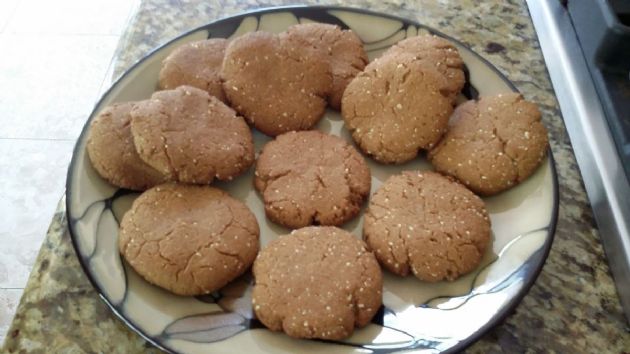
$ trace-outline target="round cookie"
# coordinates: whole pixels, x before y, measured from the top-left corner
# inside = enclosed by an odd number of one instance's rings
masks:
[[[253,271],[255,282],[252,294],[252,303],[256,316],[265,326],[274,331],[282,331],[290,336],[300,338],[313,338],[333,340],[345,338],[351,335],[355,327],[362,327],[368,324],[382,304],[382,274],[378,263],[371,252],[367,251],[364,243],[346,231],[335,227],[306,227],[277,238],[261,251],[254,264]]]
[[[423,61],[434,66],[446,79],[445,93],[451,100],[454,103],[465,84],[464,63],[456,47],[446,39],[433,35],[425,34],[407,38],[390,47],[383,55],[383,57],[391,55],[410,55],[416,60]]]
[[[482,200],[462,185],[448,178],[433,172],[406,171],[401,174],[392,176],[380,187],[372,197],[364,219],[363,235],[365,240],[383,266],[396,275],[406,276],[411,272],[419,279],[430,282],[436,282],[442,280],[453,280],[473,270],[479,265],[490,240],[490,221]]]
[[[288,40],[294,40],[310,46],[317,50],[321,51],[328,59],[332,74],[332,91],[327,99],[332,108],[339,110],[341,106],[341,100],[346,87],[349,83],[357,74],[363,70],[368,62],[368,58],[360,39],[352,30],[342,30],[339,26],[321,23],[309,23],[290,26],[286,32]]]
[[[513,187],[530,176],[540,164],[545,156],[548,145],[547,131],[541,121],[541,114],[536,105],[523,99],[517,92],[488,97],[483,97],[478,101],[469,101],[459,106],[454,113],[450,129],[443,139],[427,156],[437,171],[453,176],[473,191],[481,195],[489,196]]]
[[[279,35],[263,32],[250,32],[233,40],[227,48],[221,74],[225,93],[232,106],[260,131],[270,136],[275,136],[292,130],[305,130],[314,126],[323,116],[326,106],[326,98],[332,89],[332,77],[328,60],[319,52],[306,45],[285,39],[285,35]]]
[[[453,110],[450,98],[445,94],[446,80],[433,66],[423,61],[414,60],[411,56],[397,56],[391,55],[371,64],[348,85],[342,99],[342,113],[346,126],[361,149],[378,161],[385,163],[402,163],[413,159],[420,149],[428,149],[437,143],[446,130],[449,117]]]
[[[206,91],[213,96],[224,102],[226,101],[220,77],[220,71],[228,41],[221,38],[210,39],[192,42],[181,45],[176,48],[163,60],[161,69],[159,75],[159,88],[163,90],[166,89],[174,89],[180,86],[185,85],[193,86]]]
[[[87,144],[87,152],[93,166],[98,173],[109,182],[116,186],[133,190],[144,190],[153,186],[167,181],[167,177],[148,165],[139,157],[134,145],[130,129],[131,111],[134,103],[118,103],[104,108],[92,122],[88,133]]]
[[[316,131],[284,133],[265,145],[257,161],[254,184],[256,188],[262,195],[265,206],[266,215],[273,221],[290,228],[297,228],[313,224],[328,225],[339,225],[357,215],[363,203],[369,194],[371,183],[370,171],[363,157],[349,144],[341,138]]]
[[[136,148],[141,158],[154,168],[180,182],[202,184],[211,183],[215,177],[220,180],[229,180],[247,170],[254,160],[254,151],[252,134],[245,121],[230,108],[203,90],[189,86],[181,86],[176,89],[155,92],[150,99],[138,102],[131,112],[132,117],[131,128]]]
[[[179,295],[194,295],[207,294],[219,289],[245,272],[253,262],[257,254],[259,246],[259,228],[255,217],[244,204],[218,189],[207,186],[184,185],[172,183],[158,186],[146,191],[135,200],[131,208],[124,216],[120,225],[119,240],[119,249],[121,254],[137,273],[149,282]]]

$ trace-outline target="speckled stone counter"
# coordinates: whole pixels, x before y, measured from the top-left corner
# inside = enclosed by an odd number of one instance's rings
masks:
[[[515,353],[522,352],[598,353],[630,351],[630,336],[609,271],[580,175],[529,16],[524,2],[513,0],[464,1],[448,0],[409,1],[393,0],[383,2],[354,0],[335,4],[371,9],[410,18],[457,38],[488,59],[512,80],[526,97],[538,103],[544,112],[544,121],[551,134],[551,147],[557,163],[560,186],[560,210],[555,240],[548,259],[538,279],[522,302],[508,318],[467,350],[474,353],[503,352]],[[113,353],[157,352],[113,315],[95,292],[80,268],[69,238],[62,200],[41,250],[3,348],[7,352],[60,353],[90,352]],[[145,0],[120,43],[113,74],[114,78],[153,48],[182,32],[219,18],[256,8],[291,4],[283,1],[229,0],[223,2],[200,0]],[[306,3],[328,4],[332,2],[311,0]]]

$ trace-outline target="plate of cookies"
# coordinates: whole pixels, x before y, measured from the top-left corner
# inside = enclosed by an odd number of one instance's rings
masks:
[[[456,40],[413,21],[355,8],[298,6],[266,9],[226,18],[185,33],[157,49],[129,69],[100,99],[77,142],[67,179],[67,208],[71,237],[82,267],[101,297],[121,320],[158,348],[172,353],[233,352],[314,353],[453,352],[463,349],[504,318],[524,296],[542,268],[553,240],[558,210],[558,185],[547,136],[536,102],[528,102],[496,68]]]

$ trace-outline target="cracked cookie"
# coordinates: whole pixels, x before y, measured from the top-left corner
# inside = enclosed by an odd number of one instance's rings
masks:
[[[254,161],[254,151],[252,134],[245,121],[230,108],[203,90],[189,86],[181,86],[175,89],[155,92],[150,99],[138,102],[132,112],[131,128],[136,148],[141,158],[149,165],[173,179],[181,182],[199,184],[211,183],[215,177],[220,180],[230,180],[247,170]]]
[[[245,272],[255,259],[259,246],[259,228],[255,217],[245,204],[231,197],[225,192],[213,187],[176,184],[171,183],[161,185],[146,191],[135,200],[131,208],[124,216],[120,225],[119,240],[119,249],[121,254],[137,273],[149,282],[179,295],[196,295],[207,294],[219,289]]]
[[[362,42],[358,36],[351,30],[342,30],[339,26],[320,23],[310,23],[306,24],[299,24],[289,27],[286,32],[286,36],[288,40],[296,41],[320,51],[328,59],[332,74],[332,91],[328,97],[328,102],[332,108],[339,110],[341,106],[341,100],[346,87],[351,80],[360,72],[364,69],[368,61]]]
[[[358,214],[361,206],[369,194],[371,183],[370,171],[363,157],[350,145],[341,138],[316,131],[284,133],[265,145],[257,161],[254,184],[257,190],[262,194],[266,214],[272,221],[290,228],[297,228],[313,224],[328,225],[340,225]]]
[[[477,101],[469,101],[459,106],[454,112],[450,129],[443,139],[428,155],[429,160],[438,171],[454,177],[476,193],[487,196],[499,193],[516,185],[528,178],[540,164],[545,156],[548,145],[547,131],[541,121],[541,113],[535,104],[524,100],[520,94],[509,93],[482,98]]]
[[[456,47],[446,39],[433,35],[426,34],[408,38],[401,41],[391,47],[384,53],[382,57],[404,55],[411,55],[416,60],[422,61],[434,66],[446,79],[446,85],[443,92],[450,98],[454,104],[465,83],[464,63]]]
[[[130,128],[131,112],[134,103],[118,103],[104,108],[91,123],[87,141],[87,152],[93,166],[98,173],[110,183],[116,186],[133,190],[143,190],[167,181],[167,177],[144,162],[139,156],[135,148]]]
[[[161,69],[159,75],[159,89],[174,89],[180,86],[185,85],[193,86],[206,91],[213,96],[224,102],[226,101],[220,77],[220,71],[228,41],[220,38],[192,42],[181,45],[176,48],[163,60]]]
[[[489,243],[490,237],[490,220],[482,200],[462,185],[449,178],[433,172],[406,171],[401,174],[392,176],[380,187],[372,197],[364,219],[363,235],[367,244],[375,253],[376,257],[385,268],[395,274],[405,276],[411,272],[421,280],[432,282],[444,280],[453,280],[475,269],[479,264]]]
[[[423,61],[419,61],[408,55],[401,56],[391,55],[372,63],[347,86],[342,102],[342,114],[346,127],[351,133],[353,138],[362,150],[378,161],[385,163],[403,163],[416,157],[420,149],[429,149],[435,145],[446,130],[449,117],[453,110],[450,98],[445,94],[447,85],[446,79],[432,65]]]
[[[282,331],[290,336],[300,338],[315,338],[332,340],[345,338],[351,335],[355,327],[362,327],[368,324],[382,304],[382,275],[381,270],[373,254],[367,250],[364,243],[346,231],[335,227],[306,227],[277,238],[261,251],[253,266],[253,272],[255,283],[252,295],[252,304],[257,317],[265,326],[274,331]]]
[[[228,45],[221,73],[225,93],[232,106],[260,131],[267,135],[272,136],[295,130],[306,130],[314,126],[323,116],[326,106],[326,100],[332,89],[332,77],[328,60],[319,52],[309,46],[286,39],[286,34],[277,35],[265,32],[251,32],[235,39]]]

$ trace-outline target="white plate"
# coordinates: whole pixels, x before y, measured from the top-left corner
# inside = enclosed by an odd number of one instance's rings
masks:
[[[456,281],[427,284],[412,277],[400,278],[385,272],[383,306],[370,325],[343,341],[298,340],[265,329],[252,315],[250,300],[251,277],[246,275],[209,297],[178,297],[147,283],[121,261],[117,247],[118,222],[137,194],[113,187],[100,178],[91,166],[85,150],[88,120],[76,145],[67,180],[67,206],[71,235],[77,254],[86,274],[109,307],[130,327],[156,346],[167,351],[187,353],[269,352],[278,353],[311,352],[317,353],[348,352],[362,353],[399,351],[448,352],[461,350],[506,316],[525,294],[542,268],[552,242],[558,212],[557,179],[551,153],[534,175],[520,185],[495,197],[485,199],[492,221],[493,240],[480,268]],[[115,102],[146,99],[155,91],[161,62],[175,46],[186,42],[213,37],[234,37],[249,31],[260,30],[279,32],[298,22],[325,22],[351,28],[363,41],[370,58],[375,58],[392,44],[406,37],[429,32],[444,36],[438,32],[408,20],[362,10],[333,7],[284,7],[246,13],[215,22],[186,33],[154,51],[129,69],[100,100],[89,120],[104,107]],[[469,73],[464,93],[468,98],[517,90],[514,86],[488,62],[455,40],[450,38],[459,49]],[[253,168],[248,173],[231,182],[216,184],[247,204],[255,214],[260,225],[262,246],[287,230],[266,220],[260,197],[252,188]],[[372,172],[372,193],[390,175],[403,170],[432,168],[420,157],[402,166],[385,166],[368,159]],[[329,110],[317,128],[350,140],[338,112]],[[343,226],[360,238],[362,217]],[[254,137],[257,151],[270,139],[255,130]]]

